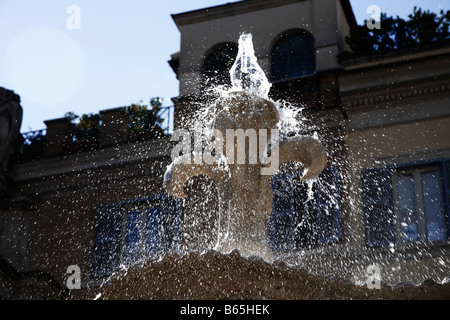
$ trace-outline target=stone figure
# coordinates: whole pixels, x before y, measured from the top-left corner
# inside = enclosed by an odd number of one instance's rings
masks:
[[[0,87],[0,204],[6,200],[8,189],[8,179],[7,175],[10,168],[12,156],[17,148],[18,139],[20,134],[20,126],[21,128],[23,110],[20,104],[20,97],[12,91],[4,88]]]
[[[243,257],[258,256],[269,262],[272,258],[269,246],[267,230],[268,220],[272,211],[273,192],[270,178],[277,173],[279,165],[285,165],[286,172],[296,173],[298,169],[294,164],[300,164],[305,169],[300,179],[305,180],[318,176],[327,164],[327,156],[325,148],[319,140],[313,137],[298,135],[279,142],[277,129],[280,117],[276,104],[267,97],[271,85],[257,62],[254,52],[251,34],[243,34],[240,39],[237,59],[230,72],[233,89],[217,99],[214,105],[216,112],[212,128],[216,135],[214,140],[220,148],[213,148],[215,156],[211,161],[190,161],[203,151],[183,154],[175,158],[167,170],[164,179],[164,187],[169,195],[179,198],[186,198],[185,186],[188,181],[196,176],[208,176],[217,188],[218,199],[220,210],[217,220],[218,232],[216,249],[225,253],[237,249]],[[182,242],[197,239],[204,228],[201,224],[208,223],[210,210],[205,210],[198,204],[190,220],[183,220]],[[271,136],[271,156],[266,153],[269,148],[267,137],[268,130]],[[248,138],[247,145],[244,132],[254,132],[253,138]],[[239,150],[245,161],[235,161],[235,154],[239,159]],[[212,198],[201,192],[199,197],[204,199]],[[235,133],[244,137],[236,142]],[[183,139],[182,145],[191,139]]]

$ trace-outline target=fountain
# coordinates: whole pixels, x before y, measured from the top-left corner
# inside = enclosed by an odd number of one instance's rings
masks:
[[[210,130],[206,148],[200,146],[190,150],[190,133],[185,130],[174,131],[173,141],[184,135],[183,141],[173,150],[172,157],[173,161],[165,174],[164,183],[167,194],[180,198],[186,197],[184,190],[186,182],[195,176],[202,175],[209,176],[214,182],[218,191],[220,212],[218,226],[218,237],[215,249],[224,254],[236,249],[243,257],[256,256],[272,262],[272,255],[268,245],[267,225],[272,209],[273,190],[270,183],[272,176],[278,172],[281,165],[286,173],[299,170],[295,164],[300,163],[304,169],[300,176],[302,180],[314,178],[322,171],[326,164],[327,158],[325,149],[319,140],[313,137],[299,135],[281,140],[278,129],[281,122],[279,109],[276,103],[269,99],[268,95],[271,85],[257,62],[250,33],[243,33],[240,37],[237,57],[230,71],[232,87],[223,91],[213,106],[214,119]]]
[[[216,247],[205,254],[194,252],[183,252],[179,255],[167,255],[155,263],[151,260],[122,271],[111,277],[95,299],[194,299],[209,300],[266,299],[270,300],[307,299],[446,299],[450,296],[450,284],[437,285],[434,281],[419,287],[404,285],[393,287],[382,286],[376,291],[372,287],[356,285],[338,277],[332,279],[309,274],[309,270],[289,267],[286,262],[274,261],[268,243],[268,220],[272,210],[272,177],[280,172],[297,174],[302,180],[311,181],[324,170],[327,160],[325,149],[317,138],[299,135],[291,137],[279,133],[278,129],[286,124],[285,113],[276,103],[268,98],[270,84],[257,63],[254,54],[250,34],[243,34],[240,39],[238,56],[231,71],[232,89],[224,90],[211,109],[215,119],[211,123],[206,147],[201,144],[195,145],[195,131],[194,136],[194,151],[191,150],[191,134],[185,130],[174,131],[175,140],[183,136],[182,142],[175,147],[172,153],[173,161],[166,171],[164,182],[167,193],[175,197],[186,197],[185,186],[190,179],[196,176],[209,176],[217,188],[220,209],[218,235]],[[336,260],[328,260],[338,273],[343,264],[336,269]],[[201,232],[200,227],[188,225],[192,232]],[[203,217],[201,210],[197,210],[197,221]],[[258,256],[265,260],[245,259],[251,256]],[[245,138],[249,142],[246,149]],[[268,142],[268,130],[271,136]]]

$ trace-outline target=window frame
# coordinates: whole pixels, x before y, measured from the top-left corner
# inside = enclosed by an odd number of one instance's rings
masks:
[[[315,38],[309,31],[302,29],[295,29],[286,31],[279,35],[271,46],[270,57],[270,79],[272,83],[314,76],[317,72],[317,67],[315,43]],[[304,39],[301,40],[306,42],[305,48],[301,51],[302,57],[306,59],[304,69],[301,69],[298,75],[294,75],[288,70],[290,66],[286,66],[286,74],[280,75],[283,72],[277,71],[276,64],[281,63],[281,54],[279,57],[277,50],[279,45],[298,35]],[[291,51],[291,54],[285,56],[290,57],[295,56]],[[293,59],[287,59],[288,63]]]
[[[106,205],[100,205],[97,209],[97,214],[95,224],[95,235],[93,253],[92,273],[94,277],[102,277],[109,276],[116,271],[122,266],[128,267],[130,265],[126,260],[125,251],[127,230],[126,230],[128,214],[131,212],[137,212],[140,208],[140,221],[139,232],[140,236],[139,247],[139,258],[133,259],[132,263],[136,263],[143,258],[147,259],[158,258],[164,251],[173,252],[178,252],[179,238],[180,201],[165,194],[123,201],[114,204]],[[160,232],[159,242],[159,247],[156,254],[149,254],[145,249],[147,242],[147,219],[152,210],[159,209],[159,215],[158,228],[165,229]],[[168,236],[172,236],[170,243],[166,243]],[[171,246],[166,248],[167,244]]]
[[[120,249],[119,248],[120,256],[120,264],[127,266],[127,267],[139,261],[158,256],[158,254],[152,254],[148,252],[147,243],[147,221],[151,213],[149,212],[162,207],[161,206],[161,198],[157,196],[145,198],[140,199],[140,198],[123,202],[120,207],[120,213],[122,216],[121,222]],[[139,233],[138,244],[138,257],[134,256],[130,261],[127,255],[127,248],[131,243],[128,242],[127,238],[129,230],[128,229],[129,218],[130,214],[137,214],[139,219],[137,228]],[[161,242],[162,233],[159,232],[162,226],[161,223],[163,221],[158,221],[157,226],[160,239],[158,240]],[[157,251],[161,251],[161,244],[157,250]],[[158,219],[160,217],[154,217]]]
[[[388,164],[382,167],[372,168],[366,168],[361,171],[362,183],[363,204],[365,231],[365,247],[370,249],[375,248],[384,250],[392,246],[398,249],[402,249],[417,248],[417,246],[425,246],[425,247],[445,245],[450,244],[450,158],[439,157],[403,163]],[[419,240],[408,243],[401,243],[399,236],[397,211],[394,204],[395,200],[393,188],[394,188],[394,181],[393,177],[396,172],[408,172],[404,170],[429,167],[439,168],[441,183],[442,201],[446,231],[446,240],[424,241]],[[371,239],[369,229],[368,218],[372,212],[368,211],[373,203],[381,203],[386,206],[388,211],[391,206],[392,215],[394,222],[394,230],[387,232],[394,233],[394,237],[393,241],[376,239]],[[381,188],[382,193],[390,196],[386,199],[380,198],[376,199],[368,196],[370,185],[367,178],[372,172],[376,172],[386,178],[389,177],[389,182]]]
[[[271,181],[272,189],[278,184],[285,184],[289,186],[284,195],[285,199],[289,201],[281,210],[276,208],[276,190],[272,191],[274,196],[272,210],[269,220],[269,242],[272,252],[276,253],[302,251],[305,250],[313,250],[320,247],[335,245],[342,240],[342,229],[341,208],[339,167],[335,165],[331,165],[323,170],[312,187],[314,206],[312,208],[316,222],[317,231],[315,244],[306,246],[297,247],[296,222],[298,213],[295,206],[295,184],[294,179],[301,177],[301,173],[283,174],[279,174],[273,177]],[[276,223],[274,220],[278,218],[284,214],[289,220],[290,225],[292,229],[290,234],[287,235],[288,242],[281,246],[277,247],[273,240],[276,239]],[[332,234],[324,232],[324,221],[332,221],[334,228]],[[324,219],[324,214],[333,214],[332,219]],[[326,192],[331,188],[331,195]],[[333,181],[325,181],[329,177]],[[325,195],[329,195],[329,198],[324,198]],[[326,182],[326,185],[322,184]]]
[[[403,246],[405,245],[421,243],[433,243],[441,241],[449,240],[449,232],[445,204],[445,196],[443,174],[441,166],[435,162],[430,164],[413,166],[400,168],[394,172],[392,176],[393,194],[394,214],[396,221],[396,225],[397,245]],[[424,197],[425,197],[423,189],[422,179],[421,174],[430,172],[436,172],[439,174],[440,186],[440,199],[442,206],[443,221],[446,233],[446,239],[434,240],[428,240],[427,219],[425,210]],[[417,240],[407,242],[403,242],[402,240],[398,202],[397,177],[405,176],[408,175],[412,175],[414,184],[414,198],[416,210],[417,232]]]

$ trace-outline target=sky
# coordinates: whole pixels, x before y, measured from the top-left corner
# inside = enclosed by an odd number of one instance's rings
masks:
[[[178,96],[178,80],[167,62],[172,54],[179,50],[180,34],[170,15],[236,1],[216,0],[119,0],[115,1],[95,0],[0,0],[0,86],[12,90],[21,96],[21,103],[24,112],[21,133],[46,128],[44,121],[62,117],[70,111],[78,115],[128,105],[142,101],[147,104],[151,97],[162,97],[164,106],[172,106],[171,98]],[[435,12],[450,10],[450,0],[350,0],[359,25],[374,12],[366,12],[369,5],[376,5],[389,15],[407,18],[415,6]]]

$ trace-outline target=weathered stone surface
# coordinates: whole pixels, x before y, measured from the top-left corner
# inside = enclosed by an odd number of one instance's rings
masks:
[[[426,281],[419,286],[405,285],[392,287],[381,283],[381,289],[370,289],[365,286],[358,286],[348,281],[314,276],[302,270],[289,267],[282,263],[268,263],[260,259],[252,258],[245,259],[235,251],[229,254],[223,254],[213,251],[202,255],[192,254],[181,257],[173,256],[168,256],[158,263],[148,261],[142,266],[137,266],[116,274],[100,289],[100,299],[109,300],[186,300],[329,300],[422,300],[426,299],[441,300],[446,300],[450,298],[450,283],[438,284],[432,281]]]

